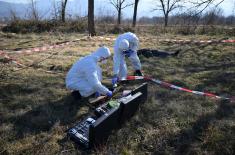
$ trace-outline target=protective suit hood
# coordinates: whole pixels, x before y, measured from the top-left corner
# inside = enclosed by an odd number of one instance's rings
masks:
[[[126,50],[130,49],[129,48],[129,44],[128,40],[124,39],[120,41],[122,42],[119,43],[119,49],[123,51]]]
[[[98,61],[102,60],[102,58],[107,58],[111,56],[111,52],[110,51],[107,47],[103,46],[99,48],[97,50],[91,54],[91,56],[96,58],[97,62]]]

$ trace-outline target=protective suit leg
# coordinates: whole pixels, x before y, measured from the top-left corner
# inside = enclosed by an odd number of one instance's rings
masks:
[[[95,93],[97,91],[91,86],[90,86],[89,82],[85,80],[82,80],[77,83],[69,85],[68,88],[72,90],[78,90],[80,92],[81,96],[86,97],[87,97]]]
[[[125,60],[123,60],[120,65],[120,67],[119,71],[120,69],[119,74],[118,76],[120,80],[123,79],[125,79],[127,76],[127,68]]]
[[[136,51],[135,53],[134,51],[133,55],[132,53],[130,57],[128,57],[131,62],[134,69],[135,70],[141,70],[141,64],[139,58]]]

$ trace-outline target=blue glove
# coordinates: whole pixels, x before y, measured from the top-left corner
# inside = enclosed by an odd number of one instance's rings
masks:
[[[115,74],[112,79],[112,84],[113,86],[118,82],[118,78]]]
[[[96,98],[100,96],[100,93],[98,92],[96,92],[95,95]]]
[[[105,95],[108,97],[112,97],[113,94],[112,91],[110,91]]]
[[[133,53],[135,52],[131,49],[127,49],[129,50],[123,51],[123,53],[126,57],[130,57],[132,53]]]

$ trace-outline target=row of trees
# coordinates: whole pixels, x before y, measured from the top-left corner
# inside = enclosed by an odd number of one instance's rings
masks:
[[[196,19],[209,5],[214,4],[217,6],[224,2],[224,0],[187,0],[189,1],[181,0],[153,0],[153,5],[155,9],[153,9],[153,11],[157,11],[157,10],[162,12],[164,20],[164,26],[168,26],[170,15],[176,10],[182,10],[184,9],[185,11],[180,17],[185,16],[188,18],[192,18]],[[137,15],[139,2],[145,0],[107,0],[107,2],[111,4],[115,9],[117,12],[117,23],[118,27],[121,23],[122,19],[122,10],[130,6],[134,6],[133,13],[132,23],[132,27],[136,26]],[[94,0],[88,0],[88,27],[89,33],[91,36],[95,35],[95,21],[94,10],[95,6],[94,4]],[[65,16],[66,18],[66,8],[68,0],[59,0],[60,5],[59,9],[54,6],[54,10],[55,10],[54,14],[57,16],[59,13],[59,17],[62,22],[66,21]],[[31,8],[31,15],[32,15],[34,19],[38,19],[38,15],[36,9],[36,3],[35,5],[36,0],[30,0]],[[187,3],[191,3],[192,8],[185,9],[186,8],[185,4]],[[216,15],[214,15],[210,17],[216,17]]]
[[[65,22],[66,12],[66,8],[68,0],[63,0],[59,1],[60,5],[60,7],[57,6],[57,4],[56,0],[54,0],[53,3],[52,10],[53,8],[53,16],[57,19],[59,14],[59,16],[61,21],[64,22]],[[29,2],[29,18],[35,20],[39,20],[40,18],[40,16],[37,9],[37,0],[28,0]],[[12,10],[10,10],[11,14],[11,18],[12,17],[14,21],[17,17],[16,13]]]
[[[168,24],[169,17],[170,13],[179,8],[183,8],[184,6],[185,1],[183,0],[155,0],[157,5],[155,10],[160,10],[163,12],[164,16],[164,25],[167,26]],[[133,5],[134,5],[134,11],[133,15],[132,26],[135,27],[136,23],[136,21],[138,6],[140,0],[134,0],[134,2],[130,3],[126,3],[125,4],[126,0],[109,0],[112,5],[114,6],[118,13],[118,20],[117,24],[120,25],[121,21],[122,10],[127,7]],[[214,2],[216,1],[214,0],[199,0],[197,1],[192,1],[193,5],[194,3],[194,8],[198,8],[202,7],[202,9],[195,13],[197,14],[195,15],[199,14],[205,10],[208,6]],[[91,36],[95,35],[94,16],[95,15],[91,15],[89,16],[88,17],[88,23],[90,23],[89,30]],[[94,0],[89,0],[89,7],[88,14],[94,14]],[[217,6],[223,2],[225,1],[223,0],[221,0],[216,4]]]
[[[215,10],[211,10],[201,15],[196,15],[189,13],[187,13],[175,15],[170,16],[168,24],[171,25],[175,25],[173,26],[180,25],[196,26],[199,25],[235,25],[235,16],[231,16],[233,15],[226,17],[222,16],[219,11]],[[140,17],[138,21],[139,24],[152,24],[163,25],[165,21],[164,17]],[[115,19],[111,20],[114,21],[114,20]]]

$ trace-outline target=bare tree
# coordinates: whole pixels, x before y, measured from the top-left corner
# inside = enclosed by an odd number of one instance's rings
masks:
[[[115,7],[118,13],[118,25],[122,24],[121,23],[121,11],[125,8],[129,6],[133,5],[133,3],[130,3],[126,4],[125,1],[127,0],[109,0],[111,4]]]
[[[225,1],[223,0],[218,0],[220,1],[212,0],[197,0],[195,3],[195,0],[191,0],[191,4],[192,3],[197,5],[197,7],[205,5],[208,6],[213,3],[216,3],[217,6],[223,2]]]
[[[194,26],[198,25],[198,23],[201,18],[201,16],[197,15],[195,15],[195,12],[191,11],[187,11],[189,12],[177,14],[170,17],[169,22],[170,23],[174,25],[185,25],[183,26],[187,25],[189,26],[192,25],[196,25]]]
[[[232,17],[230,21],[231,21],[231,25],[232,24],[234,23],[235,15],[235,1],[234,1],[232,14],[231,17]]]
[[[191,7],[187,8],[182,14],[182,15],[184,14],[185,15],[190,13],[190,16],[185,16],[184,20],[191,21],[189,20],[194,20],[196,16],[196,18],[196,19],[200,19],[198,18],[197,17],[203,16],[203,14],[202,14],[209,6],[213,5],[215,10],[220,4],[224,2],[224,0],[188,0],[187,3],[191,4]]]
[[[64,22],[65,22],[65,13],[67,2],[67,0],[61,0],[61,21]]]
[[[89,4],[88,2],[88,27],[89,35],[94,36],[95,35],[95,31],[94,16],[94,0],[88,0]]]
[[[100,23],[98,24],[111,24],[115,22],[115,14],[114,10],[110,10],[110,8],[107,9],[105,6],[102,6],[98,8],[97,17],[98,18],[94,20],[98,20],[96,21]]]
[[[34,20],[38,21],[40,17],[39,18],[39,14],[36,6],[36,0],[30,0],[30,5],[29,10],[30,8],[29,17],[33,20]]]
[[[209,7],[210,5],[215,4],[215,7],[219,6],[220,4],[224,2],[224,0],[218,0],[220,1],[212,0],[198,0],[196,1],[194,0],[189,1],[193,4],[193,8],[200,8],[198,12],[197,10],[197,14],[198,14],[202,13],[205,9]]]
[[[10,9],[10,20],[13,21],[17,21],[18,19],[16,12],[14,10]]]
[[[168,21],[169,15],[172,11],[178,8],[183,7],[183,5],[181,5],[181,2],[183,2],[183,0],[154,0],[157,1],[159,3],[160,1],[160,5],[157,5],[157,8],[153,10],[161,10],[163,12],[164,16],[164,26],[167,26],[168,25]]]
[[[212,9],[205,14],[203,18],[204,22],[204,24],[209,25],[222,24],[225,22],[221,21],[221,17],[223,17],[222,12],[223,11],[219,8],[215,8],[213,9]]]
[[[133,16],[132,27],[135,27],[136,23],[136,19],[137,15],[138,4],[140,0],[135,0],[134,7],[134,12]]]
[[[52,10],[51,15],[52,13],[52,18],[55,20],[59,20],[59,7],[58,2],[55,1],[57,0],[53,0],[52,5]]]

